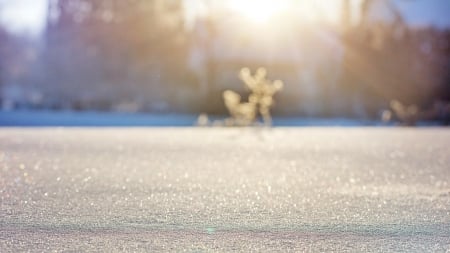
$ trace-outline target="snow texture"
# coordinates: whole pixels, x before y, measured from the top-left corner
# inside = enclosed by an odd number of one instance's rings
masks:
[[[1,128],[0,133],[0,252],[101,251],[105,252],[128,251],[147,252],[158,251],[181,252],[275,251],[282,252],[302,251],[323,252],[449,252],[450,246],[450,130],[443,128],[278,128],[274,129],[226,128],[13,128]]]

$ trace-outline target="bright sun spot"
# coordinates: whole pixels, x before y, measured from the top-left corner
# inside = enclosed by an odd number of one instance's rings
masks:
[[[15,32],[19,32],[24,31],[32,33],[38,33],[44,27],[46,18],[47,4],[47,0],[16,0],[4,1],[0,0],[0,23],[5,25],[7,29]]]
[[[230,0],[228,5],[230,9],[238,13],[253,22],[258,23],[262,23],[266,22],[275,15],[279,14],[288,9],[288,5],[286,1],[276,0]]]

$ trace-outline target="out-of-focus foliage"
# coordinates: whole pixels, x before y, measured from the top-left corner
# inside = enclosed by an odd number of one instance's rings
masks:
[[[415,105],[406,106],[397,101],[398,100],[395,100],[391,101],[390,106],[392,110],[396,116],[403,124],[408,125],[415,125],[418,118],[419,108]]]
[[[408,122],[415,121],[410,119],[415,113],[401,108],[398,104],[414,104],[418,107],[429,108],[438,100],[448,101],[450,97],[450,78],[449,74],[450,62],[450,30],[441,30],[429,27],[424,28],[407,26],[401,15],[389,1],[384,1],[388,3],[383,10],[385,15],[391,14],[391,22],[370,19],[376,14],[378,4],[383,1],[364,0],[361,6],[361,21],[356,25],[347,27],[341,36],[346,49],[342,67],[342,73],[340,83],[341,87],[340,92],[343,99],[349,102],[343,111],[355,115],[372,117],[378,114],[381,107],[391,107],[395,113]],[[402,102],[395,102],[396,107],[389,103],[393,100],[397,100]]]
[[[263,68],[259,68],[253,77],[250,71],[248,68],[243,68],[240,72],[240,78],[251,92],[248,99],[248,102],[241,102],[241,96],[236,92],[229,90],[224,91],[223,96],[226,106],[232,118],[234,125],[250,125],[256,120],[257,112],[262,116],[264,123],[269,127],[272,123],[270,109],[274,104],[274,95],[283,88],[283,82],[279,80],[273,81],[273,82],[267,79],[267,71]]]
[[[41,102],[41,96],[35,92],[34,85],[30,85],[33,81],[34,73],[35,69],[33,65],[37,57],[37,51],[33,41],[26,37],[13,34],[4,29],[0,25],[0,109],[11,109],[28,105],[33,106]],[[21,92],[20,87],[27,87],[27,92]]]
[[[165,102],[173,91],[177,89],[173,84],[182,82],[185,65],[186,41],[183,27],[181,1],[141,0],[122,1],[118,0],[59,0],[52,5],[50,12],[55,12],[54,16],[50,16],[48,27],[45,34],[46,40],[46,49],[42,58],[45,68],[45,76],[42,83],[58,83],[57,89],[49,91],[48,97],[65,97],[64,101],[72,103],[77,107],[93,107],[99,109],[111,109],[113,100],[117,103],[126,103],[133,101],[143,107],[148,106],[155,110]],[[150,99],[154,104],[145,104]],[[166,85],[159,86],[162,82]]]
[[[283,82],[279,80],[271,81],[267,79],[267,71],[263,68],[259,68],[254,76],[252,76],[248,68],[243,68],[240,73],[240,78],[250,90],[251,92],[249,99],[249,101],[253,101],[257,106],[259,112],[267,125],[271,125],[271,121],[270,108],[273,106],[274,102],[273,96],[279,91],[283,88]]]
[[[249,99],[249,102],[241,102],[241,96],[235,92],[230,90],[226,90],[223,94],[223,98],[226,106],[229,112],[232,117],[233,122],[231,123],[234,125],[239,125],[246,126],[251,124],[255,121],[256,117],[256,112],[257,108],[256,101]]]
[[[343,0],[341,24],[330,25],[324,22],[304,22],[296,12],[295,6],[308,6],[309,1],[296,5],[295,1],[287,13],[282,13],[264,26],[253,26],[232,13],[222,9],[212,9],[220,1],[204,0],[204,12],[193,20],[186,19],[186,2],[181,0],[50,0],[47,25],[41,37],[33,41],[9,34],[0,28],[0,98],[4,108],[30,108],[88,110],[112,110],[126,112],[146,111],[155,112],[196,112],[205,111],[211,114],[222,114],[228,112],[246,122],[261,115],[266,123],[271,121],[269,110],[273,103],[272,96],[276,91],[252,85],[250,78],[257,78],[262,72],[253,76],[244,71],[240,77],[249,81],[246,87],[253,93],[248,100],[240,100],[246,90],[240,86],[235,73],[243,66],[251,67],[266,66],[271,74],[283,80],[285,91],[277,96],[277,107],[272,110],[273,114],[291,116],[378,118],[382,110],[392,109],[389,102],[396,99],[400,104],[416,105],[419,112],[418,120],[427,119],[445,121],[450,97],[450,29],[410,26],[403,20],[401,12],[388,0],[364,0],[351,11],[350,0]],[[237,93],[227,92],[225,105],[222,101],[223,92],[230,89]],[[378,17],[388,15],[387,21]],[[389,112],[399,119],[395,112]],[[357,12],[359,18],[352,17]]]
[[[383,122],[388,122],[392,120],[397,121],[402,125],[407,126],[415,126],[418,121],[422,121],[437,120],[446,125],[450,124],[450,104],[443,101],[436,101],[433,106],[427,109],[422,110],[416,105],[412,105],[406,106],[396,100],[390,101],[390,110],[385,110],[382,114],[382,118]]]

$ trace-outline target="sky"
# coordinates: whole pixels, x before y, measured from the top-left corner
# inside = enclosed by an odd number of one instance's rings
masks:
[[[45,19],[47,11],[47,0],[0,0],[0,22],[6,25],[9,30],[16,32],[24,32],[33,34],[37,34],[41,31],[45,24]]]
[[[445,27],[450,28],[450,0],[398,0],[394,3],[402,10],[402,15],[406,21],[412,24],[422,26],[422,25],[433,24],[441,28]]]
[[[24,32],[32,34],[37,34],[41,31],[45,24],[45,18],[47,10],[47,0],[0,0],[0,22],[6,25],[9,30],[16,32]],[[406,20],[413,25],[426,25],[433,24],[440,27],[450,27],[450,0],[394,0],[395,4],[401,9]],[[185,0],[185,3],[191,13],[198,9],[200,13],[202,6],[194,3],[199,0]],[[316,4],[320,2],[315,0]]]

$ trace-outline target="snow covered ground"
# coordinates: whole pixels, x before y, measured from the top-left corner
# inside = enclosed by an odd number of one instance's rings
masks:
[[[62,111],[57,112],[53,111],[30,111],[24,110],[22,111],[0,111],[0,126],[24,126],[28,127],[33,126],[59,126],[72,127],[89,126],[102,127],[119,126],[124,127],[128,126],[133,127],[141,126],[164,127],[168,126],[185,127],[194,126],[197,121],[198,115],[192,114],[156,114],[134,113],[88,112]],[[273,122],[274,126],[347,126],[351,127],[360,126],[369,126],[386,125],[379,121],[342,118],[314,118],[274,117]],[[438,124],[431,122],[422,122],[418,125],[425,126],[432,126]],[[218,120],[223,120],[226,116],[210,117],[211,121]]]
[[[20,111],[0,111],[0,126],[85,126],[169,126],[193,126],[196,122],[198,115],[176,114],[154,114],[132,113],[121,113],[101,112],[87,111],[83,112],[69,111],[61,111],[57,112],[53,111],[33,111],[24,110]]]
[[[217,252],[232,251],[395,252],[450,252],[450,130],[443,128],[277,128],[273,129],[171,128],[0,128],[0,252],[41,251],[138,251],[143,252],[160,251]]]

